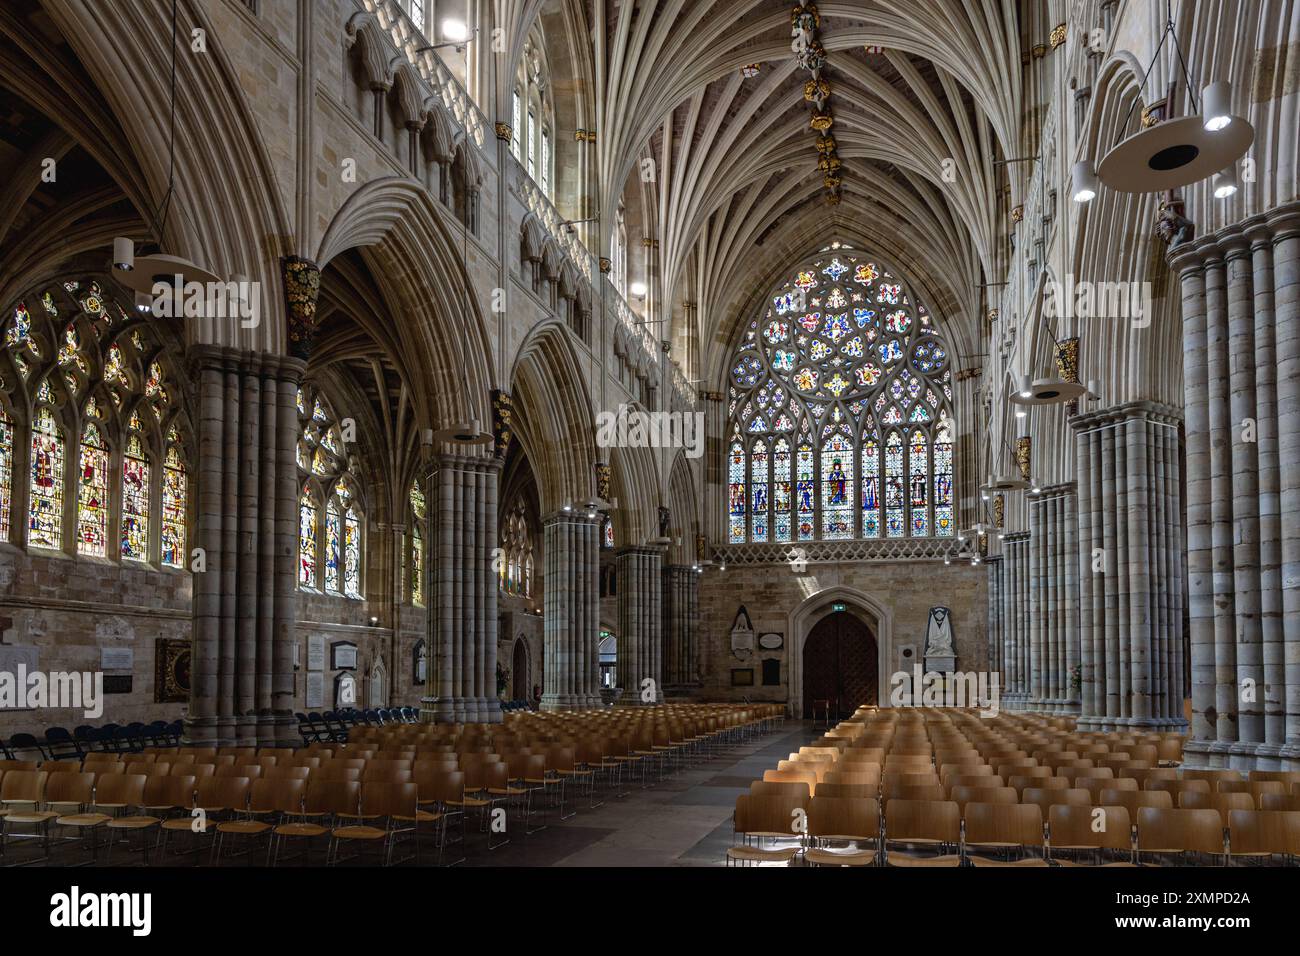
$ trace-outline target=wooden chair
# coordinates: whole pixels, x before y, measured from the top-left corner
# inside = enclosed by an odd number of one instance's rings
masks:
[[[1289,859],[1300,855],[1300,810],[1282,811],[1233,809],[1229,813],[1229,863],[1236,858],[1257,858],[1266,860],[1274,855],[1281,855]]]
[[[1219,812],[1225,829],[1229,824],[1228,815],[1231,810],[1255,810],[1255,803],[1249,793],[1214,793],[1201,790],[1187,790],[1178,794],[1178,808],[1183,809],[1212,809]]]
[[[286,841],[303,841],[305,855],[309,854],[312,843],[328,835],[337,819],[350,815],[352,819],[359,812],[361,784],[356,779],[324,780],[310,779],[306,788],[300,819],[291,819],[274,827],[270,837],[271,866],[277,866]]]
[[[975,787],[959,786],[952,788],[948,795],[947,799],[957,803],[963,812],[967,804],[974,802],[980,802],[1003,805],[1010,804],[1017,804],[1020,799],[1015,789],[1010,787]]]
[[[1045,816],[1049,813],[1050,807],[1057,805],[1092,806],[1092,795],[1088,790],[1081,788],[1069,788],[1065,789],[1055,788],[1026,788],[1021,794],[1021,802],[1025,804],[1031,804],[1039,806]]]
[[[418,787],[412,782],[394,783],[370,782],[362,784],[358,818],[382,822],[382,827],[370,823],[354,823],[333,828],[327,853],[327,865],[338,864],[341,844],[349,842],[376,843],[381,846],[383,866],[391,865],[393,850],[400,835],[414,833],[417,810]]]
[[[737,799],[733,819],[733,834],[740,837],[743,842],[729,847],[726,853],[726,865],[760,865],[764,863],[780,863],[788,865],[800,852],[803,834],[796,828],[800,819],[807,820],[804,806],[784,796],[757,796],[742,794]],[[765,846],[763,841],[775,842],[795,840],[795,845]]]
[[[243,776],[219,777],[215,776],[199,779],[196,785],[194,807],[195,813],[188,817],[161,820],[162,838],[160,854],[165,855],[173,833],[189,831],[193,836],[190,852],[194,854],[197,865],[203,837],[214,840],[219,819],[223,816],[232,817],[247,809],[251,782],[250,778]]]
[[[145,802],[146,789],[152,781],[168,781],[176,779],[172,777],[150,777],[135,773],[123,773],[97,777],[93,804],[81,812],[65,816],[56,821],[60,826],[91,830],[92,857],[97,856],[98,846],[97,831],[101,826],[109,831],[106,849],[106,861],[111,863],[113,850],[119,836],[129,849],[131,834],[141,834],[141,841],[137,848],[141,853],[143,862],[148,862],[153,843],[147,834],[157,823],[155,817],[143,822],[139,814],[131,815],[130,809],[140,810]]]
[[[1100,796],[1104,790],[1138,791],[1140,788],[1136,780],[1129,778],[1124,779],[1105,777],[1084,777],[1073,780],[1074,787],[1088,790],[1092,796],[1095,805],[1100,805]]]
[[[1036,804],[1012,804],[989,802],[973,802],[964,807],[965,845],[968,860],[975,866],[1047,866],[1042,811]],[[992,859],[968,854],[972,849],[993,851],[1003,854],[1006,859]],[[1039,848],[1041,856],[1028,855],[1031,847]]]
[[[1060,865],[1081,865],[1076,861],[1057,860],[1056,851],[1092,851],[1095,864],[1102,862],[1104,851],[1122,851],[1127,859],[1103,864],[1110,866],[1132,866],[1134,848],[1131,815],[1126,807],[1117,805],[1095,807],[1079,805],[1055,804],[1048,809],[1048,858]]]
[[[956,866],[960,865],[961,811],[958,805],[953,801],[896,799],[885,802],[885,823],[886,863],[895,866]],[[912,855],[889,849],[890,844],[916,845],[938,849],[938,856]]]
[[[0,817],[0,848],[13,836],[8,829],[14,826],[31,826],[34,832],[17,834],[18,837],[39,839],[42,847],[42,861],[49,860],[51,826],[64,811],[80,812],[92,801],[95,777],[94,773],[49,773],[45,771],[9,771],[0,784],[0,792],[6,805],[15,804],[4,817]]]
[[[804,852],[804,862],[813,865],[844,866],[863,866],[875,864],[878,857],[880,834],[880,810],[878,801],[873,798],[851,798],[816,796],[810,802],[807,819],[810,847]],[[851,849],[832,849],[831,842],[853,844]],[[863,843],[873,844],[869,849],[860,848]]]
[[[218,822],[211,856],[215,865],[220,865],[226,837],[245,838],[246,843],[260,837],[266,837],[266,862],[270,864],[271,850],[271,834],[276,825],[303,813],[307,784],[305,779],[283,777],[275,779],[259,779],[252,782],[246,817]]]
[[[1154,854],[1185,854],[1191,852],[1207,854],[1223,864],[1227,850],[1222,821],[1218,811],[1209,809],[1176,809],[1147,806],[1137,811],[1137,848],[1139,859],[1143,853]]]

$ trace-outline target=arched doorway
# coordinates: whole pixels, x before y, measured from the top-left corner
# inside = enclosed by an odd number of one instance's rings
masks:
[[[532,701],[532,689],[530,685],[530,663],[528,647],[523,637],[518,637],[513,646],[511,671],[512,683],[512,700]]]
[[[802,715],[806,720],[812,717],[814,701],[828,701],[832,717],[847,717],[860,705],[878,703],[878,660],[876,639],[869,626],[853,614],[840,611],[828,615],[819,620],[809,634],[803,649]]]

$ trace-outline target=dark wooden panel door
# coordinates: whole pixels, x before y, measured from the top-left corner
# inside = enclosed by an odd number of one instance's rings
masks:
[[[878,703],[878,669],[876,640],[868,626],[850,613],[840,612],[825,617],[815,625],[805,644],[803,654],[803,717],[812,719],[814,701],[828,701],[832,718],[848,717],[859,705]]]

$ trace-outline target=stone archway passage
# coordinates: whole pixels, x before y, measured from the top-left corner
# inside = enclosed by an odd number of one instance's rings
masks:
[[[878,668],[876,639],[870,628],[854,615],[838,611],[820,620],[809,635],[803,649],[802,709],[804,719],[812,718],[814,701],[828,701],[832,718],[849,716],[860,704],[878,704]]]
[[[512,673],[512,699],[532,701],[532,689],[529,685],[530,675],[528,648],[526,642],[521,638],[517,638],[514,644],[511,669]]]

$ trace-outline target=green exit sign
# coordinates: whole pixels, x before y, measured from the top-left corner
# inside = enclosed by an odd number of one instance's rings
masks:
[[[832,604],[832,611],[837,613],[840,612],[844,612],[846,609],[846,604],[837,602]]]

